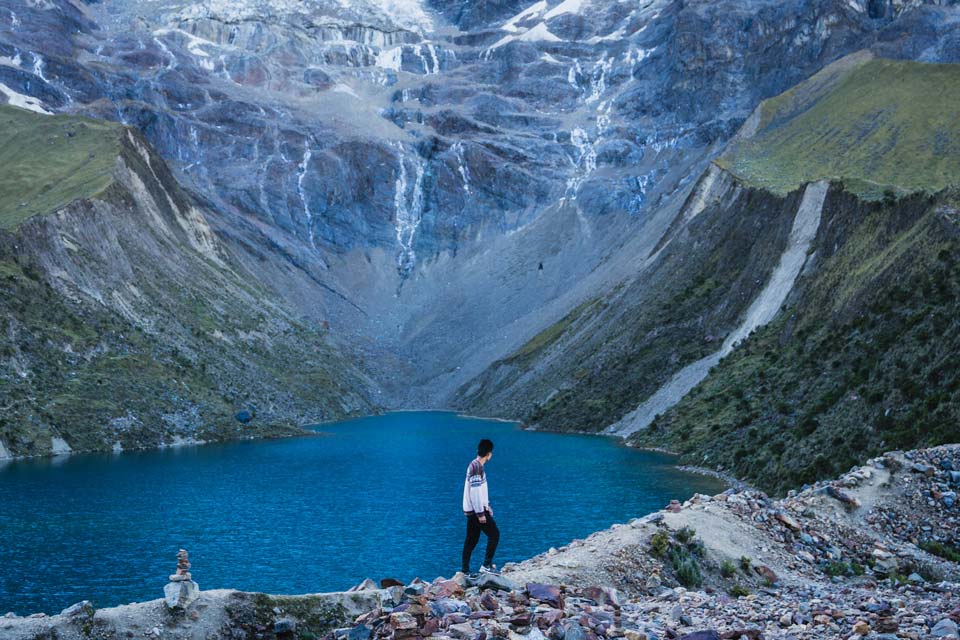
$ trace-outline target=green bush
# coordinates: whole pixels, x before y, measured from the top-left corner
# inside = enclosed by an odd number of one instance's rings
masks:
[[[651,537],[650,545],[653,556],[662,558],[666,557],[670,544],[668,532],[660,530]]]
[[[675,532],[674,536],[679,543],[684,544],[688,544],[694,540],[696,532],[695,530],[689,527],[684,527]]]
[[[960,551],[956,547],[935,541],[924,541],[919,543],[918,547],[927,552],[953,562],[960,563]]]
[[[731,587],[729,591],[729,595],[733,597],[742,597],[750,595],[749,589],[738,583]]]
[[[752,563],[750,558],[746,556],[741,556],[740,561],[740,568],[745,574],[750,574],[751,568]]]
[[[686,559],[675,561],[674,566],[678,581],[685,587],[690,588],[696,588],[702,586],[702,574],[699,565],[693,557],[687,557]]]
[[[732,561],[728,560],[724,560],[721,565],[720,572],[723,577],[729,579],[735,574],[736,570],[736,566]]]

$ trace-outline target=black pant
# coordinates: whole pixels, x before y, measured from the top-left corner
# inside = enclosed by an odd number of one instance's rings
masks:
[[[492,565],[494,556],[499,540],[499,530],[491,514],[487,512],[485,523],[481,523],[476,514],[469,514],[466,518],[467,522],[466,535],[463,547],[462,560],[462,569],[464,573],[469,573],[469,568],[471,556],[479,541],[481,532],[485,534],[487,538],[484,563],[488,567]]]

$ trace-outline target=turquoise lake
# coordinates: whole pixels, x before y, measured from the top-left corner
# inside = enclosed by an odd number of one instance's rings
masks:
[[[317,427],[319,436],[267,441],[253,441],[117,454],[85,454],[53,459],[18,461],[0,467],[0,613],[55,612],[84,598],[101,607],[159,598],[181,547],[189,549],[193,575],[202,589],[227,588],[275,593],[306,593],[347,589],[366,578],[431,579],[457,571],[465,526],[461,505],[464,475],[480,437],[492,438],[496,448],[487,469],[490,498],[502,536],[496,564],[524,559],[606,527],[663,508],[668,501],[724,489],[717,480],[676,470],[669,456],[629,449],[611,438],[523,431],[511,423],[467,418],[450,413],[392,413]],[[483,538],[474,555],[474,566],[482,560]]]

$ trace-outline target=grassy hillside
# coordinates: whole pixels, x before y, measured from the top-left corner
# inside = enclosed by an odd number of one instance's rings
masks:
[[[960,65],[860,59],[835,77],[829,68],[806,82],[762,104],[760,122],[755,134],[735,146],[718,163],[753,183],[778,193],[786,193],[803,184],[825,178],[843,178],[855,193],[878,200],[887,188],[905,192],[921,191],[933,192],[960,183],[960,129],[957,106],[960,102]]]
[[[870,205],[842,195],[828,224],[837,231],[823,233],[818,240],[820,251],[829,254],[820,269],[800,286],[797,303],[755,334],[720,363],[707,379],[672,409],[632,439],[634,444],[665,446],[682,453],[686,462],[720,467],[777,492],[845,471],[852,465],[885,450],[960,441],[960,369],[955,367],[960,351],[960,197],[946,194],[936,198],[920,195]]]
[[[143,448],[189,439],[210,440],[300,433],[298,425],[376,410],[366,396],[369,384],[355,363],[342,355],[321,324],[296,316],[222,245],[191,198],[179,186],[164,163],[137,134],[117,136],[118,127],[75,118],[6,111],[4,116],[15,140],[41,142],[15,153],[6,145],[16,171],[2,173],[14,201],[33,189],[30,176],[46,167],[45,180],[60,179],[27,206],[4,218],[6,229],[0,229],[0,403],[0,443],[14,455],[45,455],[52,451],[55,437],[64,440],[74,451]],[[59,209],[60,216],[41,215]]]
[[[112,182],[111,175],[120,148],[119,135],[122,130],[120,125],[81,117],[65,116],[52,117],[5,105],[0,105],[0,212],[0,229],[11,229],[32,216],[53,211],[78,198],[91,197],[100,193]]]

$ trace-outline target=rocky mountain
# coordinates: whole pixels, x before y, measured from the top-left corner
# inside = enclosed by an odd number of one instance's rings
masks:
[[[155,149],[209,226],[211,240],[257,293],[245,298],[222,286],[223,305],[275,317],[270,302],[330,346],[322,359],[349,394],[339,411],[451,407],[528,420],[544,428],[599,430],[618,422],[687,366],[722,350],[748,312],[756,326],[771,322],[781,302],[766,282],[806,262],[801,251],[784,272],[777,269],[802,209],[810,226],[821,199],[832,204],[837,186],[783,190],[715,160],[738,131],[749,130],[756,107],[857,50],[882,58],[929,62],[957,62],[958,10],[953,2],[803,0],[734,2],[551,0],[541,2],[409,0],[378,3],[350,0],[73,3],[63,0],[0,3],[0,91],[9,103],[36,111],[81,115],[132,127]],[[270,358],[286,372],[299,367],[299,351],[271,350]],[[305,408],[312,398],[291,388],[289,402]],[[167,265],[158,256],[142,263],[163,274]],[[172,315],[187,323],[189,312],[180,306]],[[199,359],[213,367],[220,351]],[[755,314],[750,305],[767,295]]]
[[[57,453],[80,450],[116,450],[297,432],[299,424],[374,410],[368,379],[319,326],[305,324],[284,302],[268,291],[212,231],[203,208],[179,187],[163,161],[134,128],[75,116],[50,116],[5,106],[0,108],[3,213],[0,249],[4,413],[0,421],[0,457]]]

